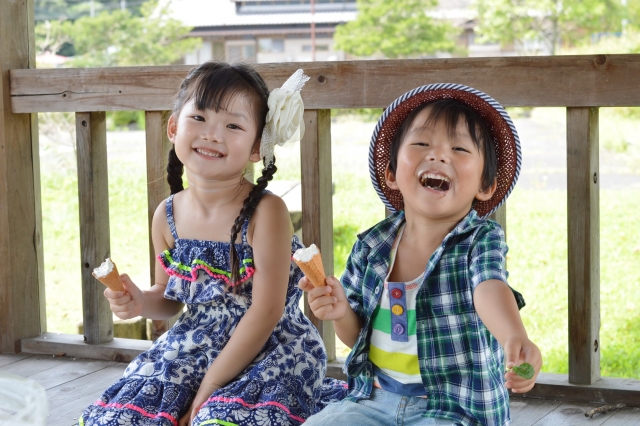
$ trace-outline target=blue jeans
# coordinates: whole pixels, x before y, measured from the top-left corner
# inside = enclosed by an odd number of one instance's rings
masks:
[[[365,399],[354,402],[347,400],[331,403],[320,412],[308,418],[304,426],[348,425],[367,426],[419,426],[443,425],[450,426],[454,423],[449,420],[422,417],[426,409],[427,402],[425,398],[398,395],[373,387],[370,399]]]

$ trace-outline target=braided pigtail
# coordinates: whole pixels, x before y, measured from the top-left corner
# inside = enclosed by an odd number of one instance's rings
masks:
[[[183,164],[177,156],[173,146],[170,151],[168,156],[167,175],[167,180],[170,187],[171,195],[184,190],[182,177],[184,168]]]
[[[231,229],[230,250],[229,254],[231,275],[231,283],[234,294],[239,292],[240,269],[239,260],[239,256],[235,247],[235,242],[238,234],[241,230],[246,218],[252,215],[264,193],[265,189],[277,170],[274,159],[272,163],[262,170],[262,176],[258,178],[256,183],[243,203],[243,206]]]

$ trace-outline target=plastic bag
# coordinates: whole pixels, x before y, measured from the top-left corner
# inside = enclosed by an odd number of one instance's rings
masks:
[[[47,398],[44,388],[34,380],[24,378],[14,375],[0,373],[0,426],[45,426],[48,413]]]

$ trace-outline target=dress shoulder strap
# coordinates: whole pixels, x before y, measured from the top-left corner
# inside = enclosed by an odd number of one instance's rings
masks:
[[[166,212],[167,222],[170,228],[173,238],[177,241],[178,237],[175,225],[173,213],[173,199],[175,194],[171,194],[166,200]]]

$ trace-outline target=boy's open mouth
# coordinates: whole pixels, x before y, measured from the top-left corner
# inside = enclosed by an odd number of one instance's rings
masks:
[[[435,190],[444,192],[448,191],[451,185],[449,178],[445,176],[440,174],[430,173],[425,173],[420,176],[420,182],[422,186]]]

